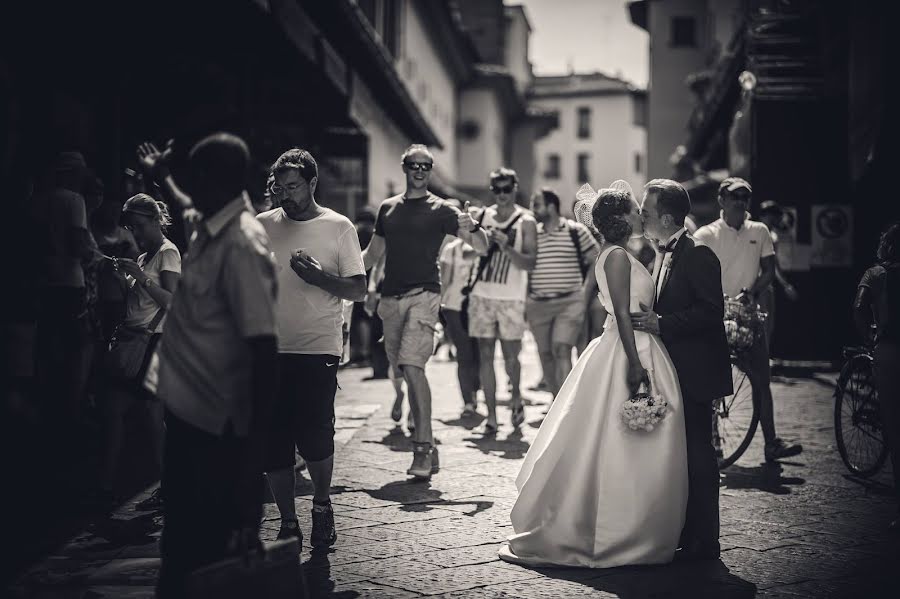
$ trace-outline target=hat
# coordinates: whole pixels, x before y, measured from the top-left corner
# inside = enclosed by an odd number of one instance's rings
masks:
[[[726,191],[732,192],[742,188],[747,190],[747,192],[752,193],[752,189],[749,183],[741,177],[728,177],[721,182],[719,188],[719,192]]]

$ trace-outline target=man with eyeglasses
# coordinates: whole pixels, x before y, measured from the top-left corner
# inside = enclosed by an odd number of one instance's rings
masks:
[[[775,252],[768,229],[764,224],[750,219],[747,211],[752,197],[752,189],[747,181],[738,177],[729,177],[721,182],[718,192],[718,200],[722,209],[721,218],[697,230],[694,236],[696,240],[710,247],[719,259],[721,266],[723,291],[728,297],[743,299],[754,305],[772,283],[775,276]],[[765,459],[770,461],[793,456],[803,452],[800,444],[788,444],[776,436],[773,401],[770,386],[769,343],[764,329],[759,334],[746,356],[748,375],[752,383],[754,399],[760,409],[760,419],[765,441]]]
[[[366,287],[365,273],[356,229],[348,218],[318,204],[315,195],[318,179],[317,163],[308,151],[295,148],[285,152],[274,162],[272,194],[280,199],[280,207],[257,215],[270,240],[277,267],[279,295],[276,305],[276,320],[278,327],[278,391],[270,433],[266,469],[270,487],[281,516],[279,539],[295,537],[302,541],[294,500],[295,472],[295,447],[305,461],[314,487],[312,514],[311,545],[315,548],[332,546],[337,539],[330,493],[334,462],[334,403],[337,386],[337,372],[343,350],[343,300],[358,301],[364,299]]]
[[[363,254],[366,270],[371,269],[384,256],[384,277],[381,287],[381,298],[377,311],[383,322],[385,349],[392,367],[400,369],[407,384],[414,423],[414,460],[407,473],[417,478],[428,480],[439,468],[438,452],[434,445],[431,422],[431,392],[425,373],[425,366],[433,351],[433,333],[439,318],[441,281],[438,265],[438,255],[446,236],[458,236],[482,254],[487,248],[487,234],[465,209],[461,211],[451,204],[429,192],[428,188],[434,157],[426,146],[414,143],[402,154],[401,162],[406,181],[405,193],[383,200],[376,217],[375,232]]]
[[[511,390],[511,424],[515,429],[525,421],[520,388],[521,365],[519,359],[522,339],[526,328],[525,309],[529,272],[535,267],[537,250],[537,224],[531,213],[516,204],[517,174],[510,168],[499,168],[490,173],[490,187],[496,203],[484,211],[480,219],[491,241],[488,253],[479,260],[469,284],[468,326],[470,335],[478,341],[480,377],[488,412],[484,430],[487,435],[496,434],[498,426],[496,410],[496,379],[493,360],[497,339],[500,343],[506,372],[509,378]]]

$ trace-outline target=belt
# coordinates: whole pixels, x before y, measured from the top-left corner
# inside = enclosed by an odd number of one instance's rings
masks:
[[[423,288],[418,288],[398,294],[394,295],[386,296],[391,298],[400,299],[413,297],[426,292],[427,290]]]
[[[545,296],[539,297],[529,296],[529,299],[533,301],[547,301],[565,298],[575,295],[576,291],[571,291],[571,292],[559,294],[551,296]]]

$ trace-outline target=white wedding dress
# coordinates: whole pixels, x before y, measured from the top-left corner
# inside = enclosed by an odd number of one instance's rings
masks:
[[[510,516],[515,533],[500,549],[501,559],[525,565],[554,565],[604,568],[628,565],[666,563],[672,561],[684,523],[688,492],[688,480],[684,418],[678,379],[668,353],[658,337],[636,331],[635,338],[641,362],[649,372],[653,394],[662,394],[669,403],[670,413],[651,432],[630,430],[622,421],[618,410],[630,395],[626,382],[627,360],[616,324],[603,264],[614,248],[608,248],[599,256],[595,268],[600,300],[610,315],[603,334],[588,345],[561,388],[528,453],[516,481],[519,494]],[[649,272],[631,255],[631,311],[640,310],[640,304],[652,306],[655,285]]]

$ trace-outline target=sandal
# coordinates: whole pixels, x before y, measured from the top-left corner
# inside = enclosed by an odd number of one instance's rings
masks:
[[[511,423],[514,429],[518,428],[525,420],[524,406],[521,402],[512,408],[511,413]]]
[[[484,428],[484,436],[492,436],[497,434],[498,430],[498,426],[494,424],[489,423],[485,423]]]
[[[402,402],[396,402],[392,408],[391,413],[391,418],[394,422],[399,423],[402,417]]]

